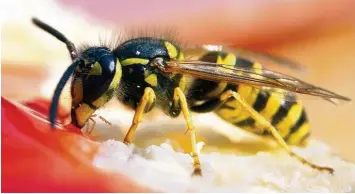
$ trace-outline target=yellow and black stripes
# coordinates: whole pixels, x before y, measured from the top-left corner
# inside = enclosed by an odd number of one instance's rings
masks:
[[[197,112],[207,112],[215,110],[216,114],[227,121],[243,129],[256,134],[269,136],[271,134],[264,129],[252,118],[248,112],[244,110],[236,100],[230,99],[225,102],[224,103],[218,100],[220,95],[224,92],[228,90],[236,91],[247,103],[274,126],[287,143],[299,145],[306,141],[309,134],[309,126],[306,114],[303,106],[295,99],[288,97],[288,99],[284,98],[283,93],[273,93],[270,91],[244,85],[235,85],[223,83],[219,83],[197,79],[192,85],[190,92],[193,98],[191,102],[191,110]],[[236,56],[230,53],[214,51],[212,52],[208,52],[199,59],[203,61],[214,62],[219,64],[228,65],[239,67],[253,68],[258,73],[262,73],[262,66],[258,63],[253,62],[244,58]]]
[[[220,94],[224,91],[228,84],[224,82],[217,83],[217,82],[202,80],[204,79],[196,79],[192,84],[190,92],[190,94],[194,100],[205,100],[214,99],[218,98]],[[212,52],[208,52],[198,60],[210,62],[217,62],[220,64],[229,65],[233,65],[236,63],[236,59],[235,55],[225,53],[221,52],[214,51]]]
[[[303,110],[301,115],[297,121],[291,128],[289,133],[284,137],[285,141],[292,145],[302,144],[306,144],[307,143],[307,139],[310,135],[309,124],[307,120],[307,116],[305,110]]]

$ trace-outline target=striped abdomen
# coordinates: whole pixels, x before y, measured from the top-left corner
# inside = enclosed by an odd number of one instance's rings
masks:
[[[219,83],[202,80],[196,80],[191,89],[191,94],[196,101],[190,105],[192,110],[203,112],[207,112],[207,109],[211,110],[215,107],[214,111],[219,116],[225,120],[247,131],[260,135],[272,135],[262,127],[258,122],[251,118],[249,113],[233,98],[229,99],[226,103],[218,106],[217,100],[222,93],[228,90],[236,91],[245,101],[265,118],[276,128],[287,143],[293,145],[302,145],[307,139],[310,133],[309,130],[309,125],[306,113],[303,106],[297,100],[287,100],[280,92],[276,93],[273,93],[268,90],[265,90],[244,85],[235,85],[224,83]],[[252,67],[256,68],[255,71],[261,71],[261,65],[257,63],[254,63],[246,59],[238,57],[233,54],[218,52],[207,52],[200,60],[212,62],[216,62],[220,64],[243,67]]]

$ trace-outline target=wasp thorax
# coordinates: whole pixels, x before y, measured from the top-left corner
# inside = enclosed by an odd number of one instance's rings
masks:
[[[178,56],[179,52],[178,47],[171,43],[165,40],[161,39],[154,38],[148,37],[142,37],[140,38],[132,39],[125,42],[118,47],[113,51],[120,61],[125,61],[129,64],[129,60],[135,60],[135,62],[139,62],[141,59],[143,63],[145,59],[149,61],[155,58],[159,57],[163,58],[167,60],[174,59]]]

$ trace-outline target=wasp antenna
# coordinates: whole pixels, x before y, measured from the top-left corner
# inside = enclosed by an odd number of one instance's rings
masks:
[[[60,32],[42,21],[36,18],[32,18],[32,21],[36,26],[49,33],[55,37],[59,40],[66,44],[68,50],[70,54],[72,60],[74,60],[77,56],[77,51],[75,45],[70,41]]]
[[[63,89],[65,85],[76,68],[81,62],[80,60],[77,60],[69,66],[65,72],[63,74],[59,82],[56,87],[53,97],[51,102],[49,115],[49,119],[51,126],[52,130],[53,129],[55,124],[57,113],[59,98]]]

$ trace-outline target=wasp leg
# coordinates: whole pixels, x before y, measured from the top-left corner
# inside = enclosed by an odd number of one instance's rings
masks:
[[[87,123],[87,129],[86,134],[89,135],[92,133],[96,124],[96,121],[91,117],[88,119],[93,122],[90,128],[89,123]]]
[[[98,118],[108,125],[112,126],[112,123],[108,121],[108,120],[101,116],[96,114],[94,114],[90,117],[94,117],[98,116]]]
[[[113,125],[107,120],[101,116],[97,115],[98,114],[94,114],[88,119],[94,123],[91,126],[91,128],[88,122],[86,126],[86,129],[87,127],[86,134],[89,135],[93,132],[95,125],[96,127],[96,121],[92,118],[97,117],[103,121],[105,123],[111,126]]]
[[[197,152],[196,137],[196,132],[194,126],[193,126],[187,103],[186,98],[183,92],[180,88],[175,88],[174,91],[174,103],[180,102],[181,109],[185,119],[187,126],[187,132],[190,132],[191,142],[192,149],[191,156],[193,159],[193,164],[194,170],[193,175],[197,175],[201,176],[202,174],[202,172],[198,154]]]
[[[138,125],[141,121],[144,113],[145,113],[145,111],[152,109],[153,106],[155,102],[156,97],[154,92],[152,88],[148,87],[146,89],[145,87],[144,93],[141,99],[137,109],[134,116],[131,126],[124,139],[124,143],[127,145],[131,143],[135,132]]]
[[[287,151],[290,156],[294,157],[303,163],[309,166],[314,169],[316,169],[322,171],[324,170],[333,173],[334,169],[327,167],[319,166],[305,159],[292,151],[278,132],[273,125],[269,122],[261,115],[242,99],[238,93],[231,90],[228,90],[221,95],[220,98],[221,101],[225,101],[232,97],[236,99],[251,115],[253,118],[271,132],[274,137],[279,145],[280,146],[285,150]]]

